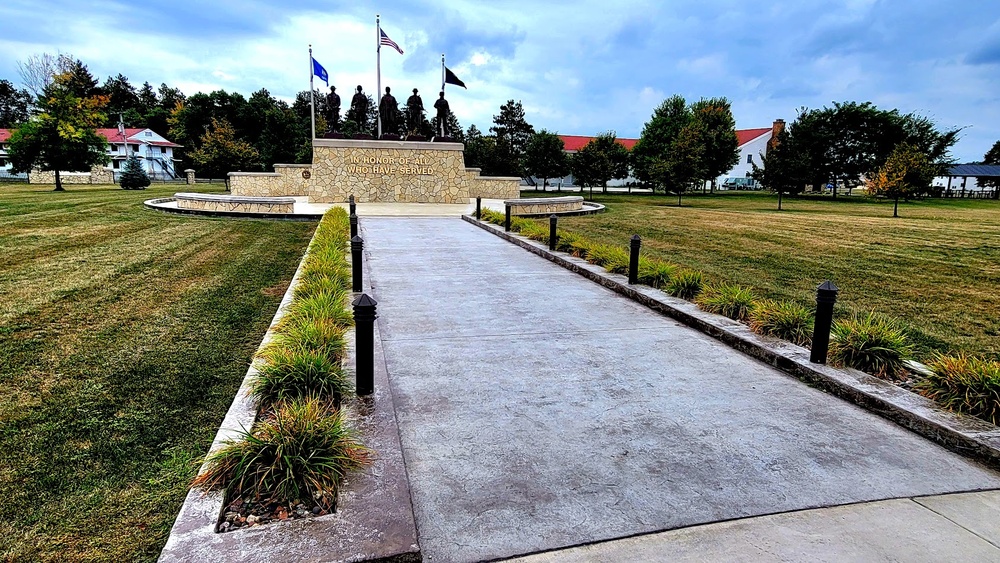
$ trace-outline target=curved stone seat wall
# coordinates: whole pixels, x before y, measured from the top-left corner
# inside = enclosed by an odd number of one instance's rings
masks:
[[[294,200],[290,197],[255,197],[232,195],[189,193],[175,193],[174,198],[179,209],[244,213],[292,213],[294,209]]]
[[[579,196],[564,196],[566,197],[542,198],[523,198],[519,199],[505,200],[503,204],[511,206],[511,215],[539,215],[579,211],[583,210],[583,197]]]

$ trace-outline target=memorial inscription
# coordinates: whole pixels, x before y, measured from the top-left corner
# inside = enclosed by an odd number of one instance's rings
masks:
[[[351,174],[373,174],[384,175],[391,174],[414,175],[430,175],[434,174],[431,160],[425,157],[347,157],[346,171]]]

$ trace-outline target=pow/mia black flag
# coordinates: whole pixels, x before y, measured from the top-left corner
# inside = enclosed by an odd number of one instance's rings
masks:
[[[445,66],[445,78],[444,82],[447,84],[451,84],[462,87],[467,89],[465,83],[461,80],[449,69]]]

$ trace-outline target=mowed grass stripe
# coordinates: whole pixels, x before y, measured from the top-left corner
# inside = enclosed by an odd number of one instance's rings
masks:
[[[755,193],[685,196],[683,208],[675,207],[675,197],[614,195],[594,197],[609,207],[605,214],[560,219],[560,226],[603,243],[626,246],[632,233],[642,236],[644,252],[706,273],[710,279],[752,286],[761,297],[790,300],[813,307],[817,284],[832,278],[842,289],[837,314],[846,314],[849,309],[874,309],[904,320],[913,332],[922,358],[934,351],[960,350],[1000,358],[1000,294],[994,290],[1000,283],[1000,203],[987,200],[931,200],[901,204],[899,218],[892,218],[891,204],[856,199],[836,201],[786,197],[783,211],[777,211],[774,195]]]
[[[210,220],[166,215],[142,209],[141,199],[171,195],[175,188],[156,186],[144,193],[69,185],[65,204],[43,187],[0,187],[0,200],[21,200],[15,206],[25,215],[6,225],[0,238],[0,252],[8,252],[10,240],[30,247],[16,249],[38,259],[0,264],[4,316],[0,322],[0,382],[8,392],[0,396],[0,493],[6,498],[6,517],[0,520],[0,552],[8,559],[30,561],[155,561],[197,468],[193,462],[206,451],[316,226],[310,223]],[[73,244],[53,245],[50,236],[73,238]],[[59,234],[40,237],[25,236],[38,228]],[[31,214],[33,198],[43,210],[39,217]],[[66,225],[73,225],[79,234],[66,234]],[[6,290],[17,288],[16,304]]]

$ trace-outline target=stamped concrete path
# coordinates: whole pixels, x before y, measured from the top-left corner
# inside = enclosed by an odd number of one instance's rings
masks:
[[[1000,488],[999,475],[859,408],[813,388],[456,218],[361,218],[383,345],[394,396],[422,551],[426,561],[474,561],[517,556],[713,522],[870,501]],[[634,557],[597,551],[572,560],[622,560]],[[918,529],[933,521],[912,522]]]

